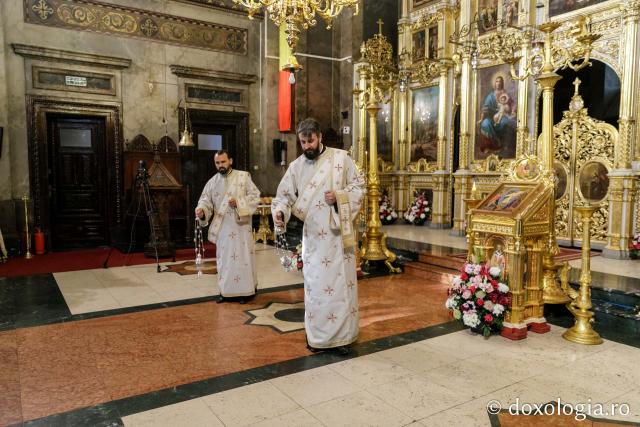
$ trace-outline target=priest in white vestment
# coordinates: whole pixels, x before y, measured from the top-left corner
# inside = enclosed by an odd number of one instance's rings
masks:
[[[364,191],[364,177],[346,151],[327,147],[322,144],[322,136],[318,122],[313,119],[306,119],[299,124],[297,131],[304,153],[290,164],[277,190],[277,194],[272,203],[272,211],[275,225],[283,227],[292,214],[304,222],[302,248],[305,301],[305,327],[308,345],[311,351],[322,349],[337,348],[342,352],[346,351],[344,346],[351,344],[358,338],[358,306],[355,249],[357,242],[357,233],[352,224],[358,214]]]
[[[236,170],[231,167],[233,160],[226,151],[221,150],[213,157],[218,173],[211,178],[205,186],[195,211],[202,227],[209,225],[208,240],[216,245],[216,257],[220,295],[219,303],[231,299],[244,303],[255,295],[257,286],[251,218],[259,202],[260,192],[254,184],[248,172]]]

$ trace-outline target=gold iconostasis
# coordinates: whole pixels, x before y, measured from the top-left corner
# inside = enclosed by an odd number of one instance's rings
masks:
[[[539,155],[542,114],[542,90],[536,81],[537,56],[543,47],[540,25],[547,22],[558,23],[559,27],[553,31],[553,57],[564,55],[566,64],[588,58],[591,65],[575,71],[563,64],[555,70],[562,78],[554,88],[554,165],[556,185],[556,224],[558,243],[580,246],[581,222],[572,212],[575,204],[585,202],[598,205],[592,224],[592,245],[609,257],[626,258],[632,233],[640,229],[640,202],[638,197],[640,154],[637,129],[640,82],[640,44],[639,39],[640,1],[496,0],[429,1],[404,0],[398,25],[399,79],[392,92],[377,114],[378,170],[382,190],[388,193],[397,211],[405,211],[418,192],[425,192],[433,207],[430,227],[453,228],[453,233],[464,235],[466,202],[475,183],[480,197],[488,196],[506,176],[516,158]],[[368,132],[364,107],[355,90],[355,153],[360,164],[364,164]],[[365,63],[356,63],[354,68],[360,91],[366,85],[358,71]],[[589,39],[588,47],[576,48],[573,42]]]

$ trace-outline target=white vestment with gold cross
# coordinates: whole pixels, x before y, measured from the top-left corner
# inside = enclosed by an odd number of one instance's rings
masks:
[[[309,160],[303,154],[291,163],[278,187],[277,194],[272,203],[272,213],[282,211],[287,222],[292,214],[304,221],[302,247],[305,300],[305,329],[309,345],[316,348],[330,348],[349,344],[357,340],[359,315],[358,310],[356,262],[355,258],[356,232],[353,228],[353,222],[358,214],[365,189],[364,177],[346,151],[327,147],[315,160]],[[336,207],[327,205],[324,195],[325,191],[335,191],[338,201]]]
[[[254,295],[257,287],[257,280],[255,267],[254,244],[252,233],[251,218],[256,209],[259,202],[260,192],[252,181],[249,173],[244,171],[232,170],[225,175],[219,173],[215,175],[207,182],[198,203],[198,207],[204,211],[205,219],[200,221],[201,226],[209,225],[208,240],[216,245],[216,257],[220,294],[224,297],[237,297]],[[232,208],[228,203],[230,198],[236,199],[237,208]]]

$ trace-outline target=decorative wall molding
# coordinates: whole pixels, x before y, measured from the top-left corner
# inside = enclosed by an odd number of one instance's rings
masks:
[[[18,55],[28,58],[45,61],[69,63],[115,69],[122,69],[130,67],[132,62],[131,59],[71,51],[29,45],[21,44],[11,44],[13,51]]]
[[[247,101],[247,88],[233,89],[215,86],[201,85],[189,83],[185,83],[185,98],[187,102],[220,105],[228,105],[233,106],[246,107]]]
[[[241,14],[247,16],[247,9],[240,5],[233,2],[233,0],[173,0],[182,3],[192,4],[212,9],[221,10],[234,13]],[[262,18],[264,16],[260,13],[253,16]]]
[[[105,95],[116,96],[116,76],[113,74],[101,74],[61,68],[55,68],[32,66],[32,84],[34,89],[42,89],[55,90],[67,92],[75,92],[92,93]]]
[[[247,85],[257,82],[258,79],[256,75],[249,74],[245,74],[222,71],[194,67],[190,67],[172,64],[170,68],[173,74],[183,78],[220,82],[221,81]]]
[[[247,29],[216,24],[138,9],[103,3],[92,0],[24,0],[24,12],[25,22],[35,24],[84,31],[89,31],[126,37],[143,39],[207,50],[243,55],[247,54]]]

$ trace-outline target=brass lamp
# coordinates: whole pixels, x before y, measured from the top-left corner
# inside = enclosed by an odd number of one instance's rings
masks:
[[[194,147],[194,143],[192,137],[193,135],[191,131],[189,131],[189,127],[188,125],[189,121],[188,114],[188,110],[185,102],[184,113],[184,128],[181,134],[181,137],[178,145],[181,147]],[[179,101],[182,102],[183,100]]]

